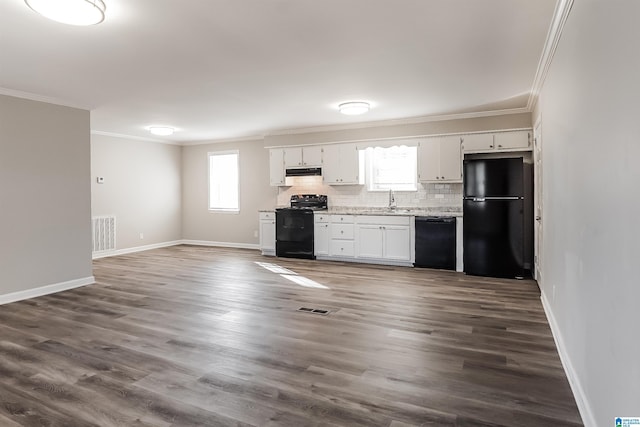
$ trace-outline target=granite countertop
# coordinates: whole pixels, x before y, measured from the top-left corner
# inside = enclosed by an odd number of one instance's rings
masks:
[[[331,207],[326,211],[316,211],[319,213],[350,215],[400,216],[433,216],[456,217],[462,217],[462,210],[459,208],[404,208],[400,207],[390,211],[388,208],[376,207]],[[271,209],[260,209],[259,212],[274,212],[278,207]]]
[[[406,207],[399,207],[393,210],[381,207],[330,207],[327,212],[330,214],[367,215],[394,216],[437,216],[458,217],[462,217],[462,210],[454,208],[428,208]]]

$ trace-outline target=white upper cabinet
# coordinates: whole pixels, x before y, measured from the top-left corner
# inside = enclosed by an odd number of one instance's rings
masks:
[[[531,138],[531,132],[525,131],[517,131],[515,132],[506,132],[496,133],[494,136],[495,148],[498,150],[532,149]]]
[[[494,149],[494,134],[472,134],[468,135],[462,135],[462,150],[465,152],[477,152],[490,151]]]
[[[307,147],[296,147],[284,148],[284,162],[285,168],[306,167],[317,167],[322,165],[322,147],[318,146],[309,146]]]
[[[270,162],[270,186],[285,186],[284,154],[284,150],[279,148],[269,150]]]
[[[322,147],[322,167],[323,183],[331,185],[350,185],[359,183],[359,158],[357,148],[355,144],[333,144]]]
[[[464,153],[479,153],[501,151],[516,151],[531,150],[531,131],[507,131],[493,133],[462,135],[462,149]]]
[[[441,137],[428,138],[420,142],[418,148],[418,174],[420,182],[458,182],[462,180],[462,159],[459,136],[447,136]]]

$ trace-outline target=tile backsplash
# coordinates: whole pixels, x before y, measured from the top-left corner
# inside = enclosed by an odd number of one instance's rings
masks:
[[[355,185],[335,186],[323,185],[321,176],[310,176],[306,177],[287,177],[288,187],[279,187],[276,204],[280,206],[288,206],[291,194],[326,194],[328,198],[329,207],[356,207],[383,208],[388,206],[388,192],[369,192],[364,185]],[[412,192],[395,191],[396,204],[400,208],[440,208],[448,210],[462,210],[462,196],[463,192],[462,183],[441,184],[437,183],[422,184],[418,183],[418,191]]]

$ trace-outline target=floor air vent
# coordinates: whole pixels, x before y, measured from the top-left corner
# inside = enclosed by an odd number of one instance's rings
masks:
[[[302,307],[297,310],[298,311],[305,312],[323,315],[327,315],[331,312],[329,310],[321,309],[317,309],[305,307]]]

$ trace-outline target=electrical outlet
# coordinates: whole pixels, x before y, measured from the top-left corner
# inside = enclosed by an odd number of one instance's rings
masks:
[[[139,237],[141,240],[144,239],[144,235],[141,231],[141,233],[139,233]]]
[[[97,177],[97,179],[96,180],[98,184],[103,184],[104,182],[104,177]]]
[[[258,237],[258,231],[256,230],[254,230],[254,237]]]

